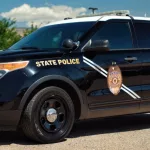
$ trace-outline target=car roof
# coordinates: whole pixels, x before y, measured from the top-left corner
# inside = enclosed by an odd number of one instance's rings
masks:
[[[60,24],[72,23],[81,22],[94,22],[99,20],[100,21],[107,21],[113,19],[125,19],[123,20],[132,19],[128,16],[115,16],[117,15],[113,16],[112,15],[110,16],[100,16],[86,17],[76,18],[64,20],[59,21],[50,23],[50,24],[45,25],[48,26]],[[150,21],[150,18],[146,17],[136,17],[132,16],[135,20]]]

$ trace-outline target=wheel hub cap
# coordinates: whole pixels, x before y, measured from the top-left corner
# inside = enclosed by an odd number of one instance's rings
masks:
[[[57,118],[57,111],[53,108],[51,108],[47,111],[46,116],[47,120],[51,123],[55,122]]]

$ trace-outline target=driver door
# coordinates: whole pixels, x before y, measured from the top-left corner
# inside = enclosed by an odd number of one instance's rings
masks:
[[[102,117],[107,116],[113,116],[118,115],[135,113],[139,111],[139,108],[141,97],[141,51],[134,48],[134,42],[132,38],[134,33],[132,33],[131,27],[130,20],[122,21],[118,22],[114,21],[109,22],[103,25],[90,40],[91,40],[91,47],[93,47],[92,42],[96,40],[109,40],[110,51],[101,50],[97,51],[90,51],[85,51],[83,57],[84,65],[84,69],[87,73],[86,78],[87,82],[87,87],[86,91],[88,107],[89,109],[88,118]],[[113,64],[114,62],[120,69],[122,73],[123,83],[119,94],[115,95],[111,93],[109,87],[108,89],[107,76],[109,67]]]

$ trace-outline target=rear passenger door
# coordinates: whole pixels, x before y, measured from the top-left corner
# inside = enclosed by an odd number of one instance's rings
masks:
[[[150,111],[150,21],[134,21],[134,26],[137,38],[138,44],[138,48],[143,51],[142,52],[141,58],[142,60],[142,71],[141,78],[142,92],[141,110],[142,111]]]
[[[141,79],[140,75],[141,71],[141,51],[136,49],[135,50],[134,37],[132,33],[132,29],[130,20],[114,20],[106,22],[101,28],[101,25],[99,29],[96,33],[91,39],[91,43],[98,40],[109,40],[110,46],[110,50],[108,51],[84,52],[84,57],[85,67],[84,69],[88,71],[86,78],[89,84],[89,85],[86,91],[87,93],[87,97],[89,109],[89,118],[101,117],[106,116],[110,116],[126,114],[134,113],[139,111],[139,107],[141,95]],[[120,93],[117,95],[112,94],[108,88],[107,79],[107,75],[108,69],[114,62],[118,65],[122,73],[123,80],[123,84]]]

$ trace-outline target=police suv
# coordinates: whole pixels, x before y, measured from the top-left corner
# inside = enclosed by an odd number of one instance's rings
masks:
[[[1,130],[9,130],[21,128],[25,135],[31,139],[43,143],[58,142],[65,138],[70,132],[75,121],[94,118],[150,112],[150,18],[142,17],[133,17],[129,15],[120,15],[107,15],[69,19],[50,24],[42,27],[28,36],[22,39],[8,49],[0,52],[0,126]]]

